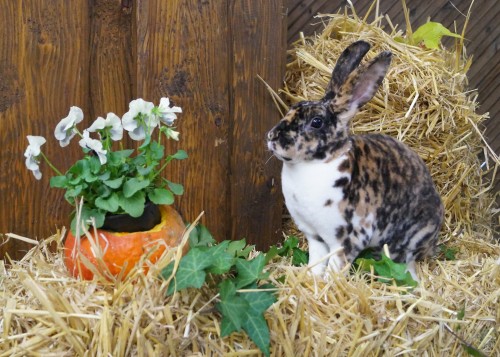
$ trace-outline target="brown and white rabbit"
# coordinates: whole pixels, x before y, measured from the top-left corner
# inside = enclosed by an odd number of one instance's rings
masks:
[[[414,261],[430,256],[435,252],[437,238],[443,219],[443,206],[426,165],[418,155],[404,144],[388,136],[379,134],[349,135],[349,124],[351,119],[365,103],[373,97],[388,70],[391,60],[392,52],[384,51],[372,60],[360,66],[360,62],[371,46],[363,41],[358,41],[346,48],[337,61],[323,99],[316,101],[306,101],[293,105],[287,114],[268,134],[268,147],[278,159],[283,160],[282,187],[286,205],[297,226],[305,234],[309,245],[310,263],[313,274],[323,274],[328,263],[333,270],[337,270],[352,262],[363,249],[370,247],[380,252],[387,243],[393,260],[407,263],[409,272],[416,278]],[[318,264],[328,254],[332,255]]]

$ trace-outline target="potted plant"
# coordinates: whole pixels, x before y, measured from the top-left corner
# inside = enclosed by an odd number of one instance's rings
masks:
[[[29,144],[25,152],[27,168],[32,171],[36,179],[41,179],[40,164],[42,160],[57,174],[50,179],[51,187],[65,189],[64,197],[75,209],[72,214],[71,227],[65,242],[65,262],[71,273],[86,278],[93,278],[92,268],[88,263],[97,266],[95,248],[97,243],[103,250],[102,258],[109,271],[114,275],[127,273],[154,242],[161,240],[166,243],[149,256],[151,261],[157,260],[167,245],[172,246],[177,244],[185,227],[178,213],[170,206],[174,201],[174,195],[180,195],[184,192],[183,186],[163,178],[160,174],[172,160],[181,160],[187,158],[185,151],[179,150],[173,155],[164,156],[163,139],[179,140],[179,134],[173,126],[181,107],[171,106],[168,98],[161,98],[159,106],[139,98],[130,102],[128,111],[121,119],[113,113],[108,113],[106,118],[99,117],[86,129],[81,131],[76,127],[83,119],[83,111],[75,106],[71,107],[68,115],[57,124],[54,134],[61,147],[66,147],[75,136],[80,137],[79,144],[83,151],[83,158],[77,161],[64,173],[58,170],[44,154],[40,148],[46,141],[42,136],[27,136]],[[124,148],[122,142],[124,129],[132,140],[141,142],[137,150]],[[83,264],[79,257],[78,250],[85,256]]]

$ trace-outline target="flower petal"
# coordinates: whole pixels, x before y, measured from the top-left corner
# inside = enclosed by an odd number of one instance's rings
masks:
[[[121,140],[123,136],[123,128],[122,123],[120,119],[116,114],[112,113],[108,113],[105,122],[106,120],[106,127],[111,127],[110,132],[111,139],[115,141]]]
[[[76,125],[83,120],[83,111],[79,107],[73,106],[69,110],[68,116],[62,119],[56,126],[54,133],[54,135],[59,142],[62,147],[67,146],[72,138],[73,138],[75,134],[74,129]]]
[[[100,117],[98,117],[94,122],[87,130],[89,132],[96,132],[97,130],[101,130],[105,128],[106,127],[106,123],[104,118]]]

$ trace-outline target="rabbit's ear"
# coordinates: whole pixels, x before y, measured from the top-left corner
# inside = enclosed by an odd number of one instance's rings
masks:
[[[353,72],[348,78],[345,84],[341,89],[341,91],[346,93],[349,98],[348,103],[349,109],[350,111],[359,109],[374,96],[376,92],[387,72],[391,62],[392,53],[388,51],[384,51],[364,66]]]
[[[325,100],[333,99],[350,74],[356,69],[363,58],[370,48],[370,44],[364,41],[358,41],[353,43],[344,50],[338,59],[332,73],[331,79],[325,91]]]

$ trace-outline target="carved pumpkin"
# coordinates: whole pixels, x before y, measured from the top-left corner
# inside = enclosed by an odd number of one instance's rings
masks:
[[[109,270],[109,272],[115,276],[119,275],[123,269],[123,277],[125,277],[141,258],[143,254],[147,253],[156,248],[148,257],[149,261],[155,263],[166,249],[165,244],[169,247],[176,247],[181,241],[185,226],[178,212],[170,206],[160,206],[161,216],[161,222],[151,229],[147,231],[127,233],[109,231],[98,229],[97,233],[98,237],[94,237],[94,242],[100,246],[103,253],[102,260]],[[106,269],[101,269],[92,250],[90,240],[84,235],[78,240],[69,230],[65,243],[65,264],[71,274],[76,277],[80,275],[84,279],[91,280],[94,275],[79,258],[79,254],[83,255],[101,272]],[[93,234],[95,229],[91,228],[89,233]],[[147,272],[147,264],[142,268]],[[184,254],[188,248],[187,244],[184,249]]]

